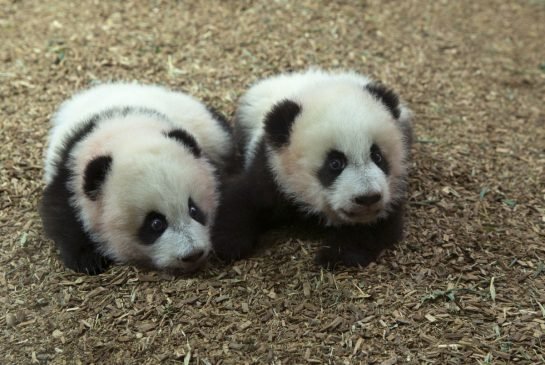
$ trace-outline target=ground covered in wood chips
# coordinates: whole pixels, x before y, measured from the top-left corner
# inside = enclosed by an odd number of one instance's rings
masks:
[[[496,1],[264,1],[180,1],[122,2],[0,1],[0,106],[1,110],[0,245],[0,363],[172,364],[303,364],[307,363],[440,364],[532,364],[545,362],[545,4],[543,0]],[[60,102],[75,91],[96,81],[118,79],[161,83],[193,94],[231,117],[238,98],[253,80],[279,72],[301,69],[309,65],[358,70],[395,87],[415,111],[416,142],[411,173],[407,240],[366,269],[324,271],[314,265],[315,242],[297,239],[288,229],[272,232],[263,239],[274,244],[257,256],[225,267],[214,261],[196,275],[178,278],[128,267],[116,267],[95,278],[75,274],[62,267],[50,241],[45,239],[36,207],[42,188],[42,154],[50,116]]]

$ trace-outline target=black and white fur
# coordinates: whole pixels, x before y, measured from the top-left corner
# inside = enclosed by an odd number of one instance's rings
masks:
[[[235,133],[243,163],[243,172],[226,184],[213,232],[213,248],[220,258],[233,259],[245,256],[251,252],[261,232],[272,225],[298,217],[313,218],[324,230],[324,246],[317,258],[320,263],[331,266],[339,263],[364,266],[374,260],[382,250],[401,240],[403,235],[403,213],[411,136],[411,111],[399,101],[396,94],[382,85],[356,73],[344,72],[328,72],[317,69],[312,69],[305,72],[279,75],[257,82],[241,98],[235,121]]]
[[[111,262],[128,263],[180,272],[192,271],[205,261],[211,249],[210,228],[215,215],[219,197],[218,173],[232,149],[232,138],[229,126],[193,97],[157,86],[132,83],[110,83],[93,87],[77,94],[63,104],[53,118],[45,160],[45,186],[40,211],[46,235],[55,241],[65,265],[75,271],[96,274],[105,270]]]

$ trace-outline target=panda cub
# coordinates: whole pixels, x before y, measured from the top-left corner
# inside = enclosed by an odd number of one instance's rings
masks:
[[[45,187],[40,207],[40,213],[46,235],[55,241],[65,266],[78,272],[97,274],[105,270],[110,263],[129,263],[152,268],[180,272],[192,271],[205,261],[211,249],[210,227],[215,215],[219,197],[218,174],[232,150],[232,138],[229,125],[191,96],[154,85],[142,85],[135,83],[109,83],[93,87],[77,94],[63,104],[53,118],[45,160]]]
[[[283,74],[257,82],[241,98],[235,121],[235,137],[243,167],[241,173],[226,183],[212,232],[214,250],[221,259],[230,260],[246,256],[252,251],[262,231],[272,226],[298,218],[308,218],[323,228],[324,247],[318,253],[317,260],[321,265],[332,266],[337,264],[365,266],[377,258],[381,251],[401,240],[403,235],[403,209],[407,180],[408,160],[411,141],[411,113],[394,92],[382,85],[356,73],[342,72],[327,72],[316,68],[301,73]]]

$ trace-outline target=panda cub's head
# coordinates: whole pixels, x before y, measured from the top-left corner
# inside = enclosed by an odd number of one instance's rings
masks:
[[[387,216],[391,207],[402,198],[407,171],[406,161],[410,136],[409,111],[399,103],[397,96],[391,91],[379,84],[369,83],[365,85],[345,80],[330,80],[321,84],[314,84],[291,97],[278,102],[265,116],[264,129],[269,163],[280,189],[308,212],[325,216],[330,225],[370,223],[379,218]]]
[[[182,129],[173,128],[160,130],[148,120],[140,124],[134,119],[101,125],[82,143],[74,148],[71,171],[83,171],[70,179],[71,189],[74,193],[72,204],[78,207],[80,218],[103,254],[117,262],[124,263],[128,262],[150,267],[181,272],[192,271],[205,261],[211,248],[209,233],[210,224],[213,219],[218,201],[215,170],[204,156],[194,138]],[[133,127],[130,133],[122,133],[130,128],[129,122]],[[111,143],[104,142],[113,137]]]

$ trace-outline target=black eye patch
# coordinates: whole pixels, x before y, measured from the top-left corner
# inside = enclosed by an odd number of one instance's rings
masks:
[[[168,227],[168,223],[165,216],[162,214],[154,211],[150,211],[146,216],[142,224],[139,229],[138,233],[138,237],[142,244],[146,245],[150,245],[154,243],[164,232]]]
[[[328,153],[321,167],[318,171],[317,175],[320,182],[324,187],[328,187],[332,185],[336,179],[342,172],[345,168],[348,162],[345,154],[337,150],[332,150],[328,152]]]
[[[375,144],[373,144],[370,151],[371,158],[374,163],[387,175],[389,174],[389,164],[379,147]]]
[[[198,144],[193,136],[185,131],[181,129],[175,129],[165,134],[167,137],[174,139],[190,150],[193,155],[198,159],[201,155],[201,150]]]
[[[206,215],[194,202],[190,197],[188,200],[188,212],[190,217],[194,220],[202,225],[206,225],[207,219]]]

